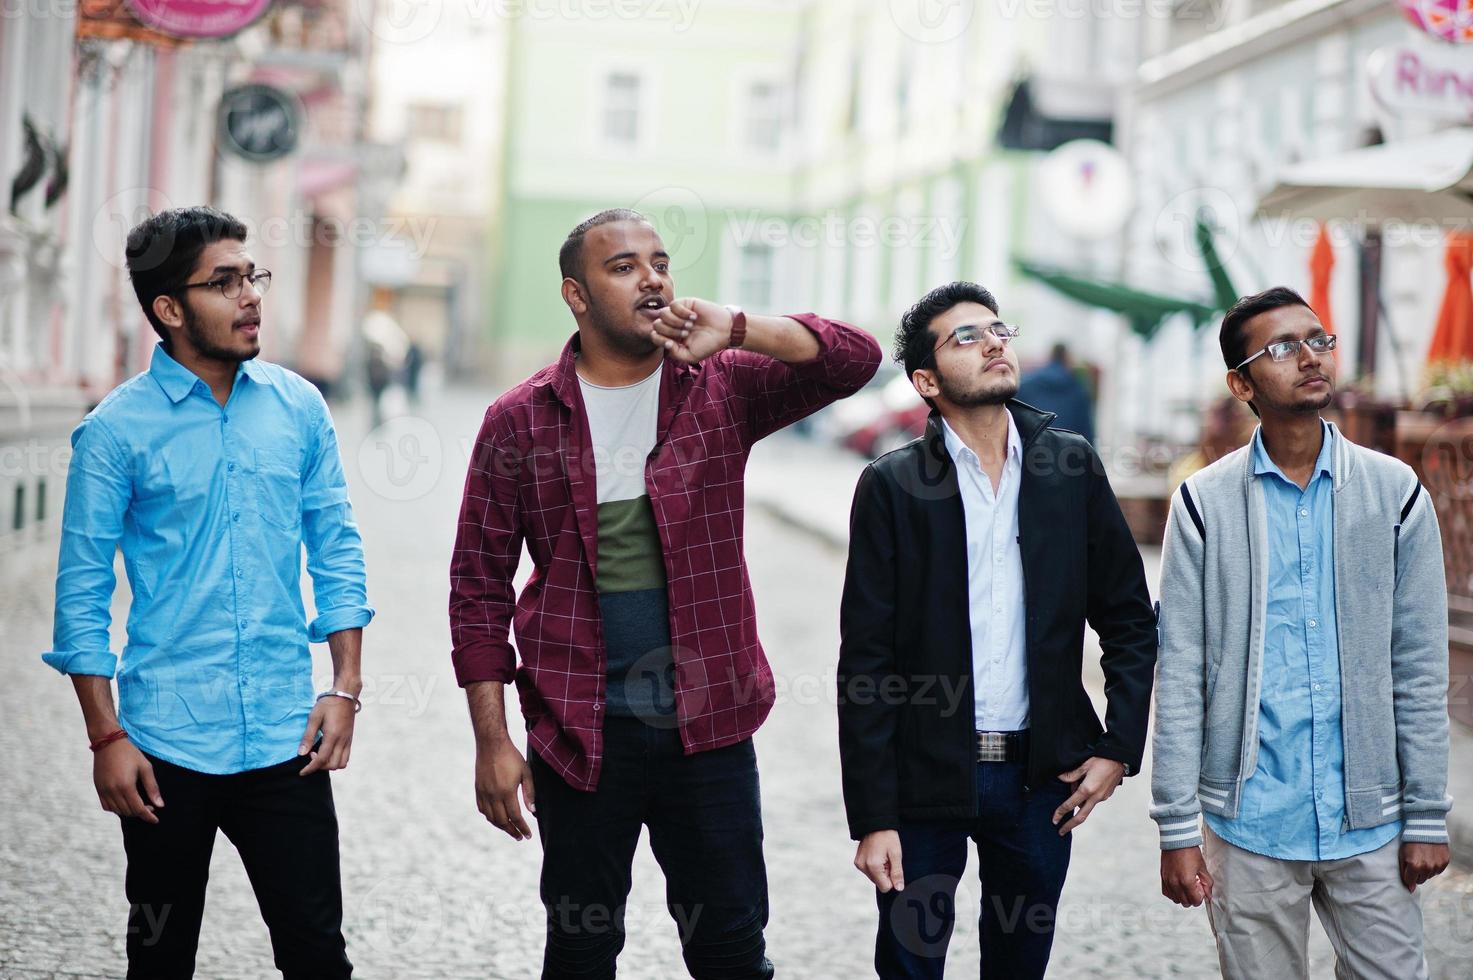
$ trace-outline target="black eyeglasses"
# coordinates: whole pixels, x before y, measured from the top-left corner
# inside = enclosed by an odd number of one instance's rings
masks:
[[[1298,355],[1302,347],[1306,346],[1317,355],[1329,352],[1335,349],[1337,345],[1335,335],[1319,334],[1303,340],[1290,340],[1273,343],[1266,346],[1240,363],[1234,370],[1240,371],[1253,361],[1266,353],[1274,362],[1282,362]]]
[[[181,288],[217,288],[226,299],[237,299],[241,294],[244,282],[249,281],[257,292],[263,295],[269,291],[272,279],[272,272],[264,270],[257,270],[245,276],[238,272],[229,272],[209,281],[194,283],[187,283]]]

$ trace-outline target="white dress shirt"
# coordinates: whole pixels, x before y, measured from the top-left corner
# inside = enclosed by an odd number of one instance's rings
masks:
[[[996,493],[977,456],[942,419],[945,445],[957,469],[966,523],[971,645],[975,703],[975,726],[978,731],[1012,731],[1026,729],[1030,722],[1025,637],[1025,599],[1019,535],[1018,502],[1021,482],[1022,450],[1020,437],[1010,413],[1005,410],[1007,425],[1007,451],[1003,472]]]

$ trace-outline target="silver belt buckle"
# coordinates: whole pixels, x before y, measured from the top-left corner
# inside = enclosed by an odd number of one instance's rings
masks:
[[[978,762],[1006,762],[1006,733],[994,732],[977,732],[977,740]]]

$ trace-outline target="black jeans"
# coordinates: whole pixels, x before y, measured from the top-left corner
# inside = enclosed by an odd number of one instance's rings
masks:
[[[545,980],[615,977],[615,960],[623,946],[625,905],[631,886],[632,861],[643,825],[649,827],[651,849],[666,877],[666,905],[677,926],[686,967],[695,980],[741,980],[772,977],[763,935],[768,913],[758,777],[752,740],[686,757],[677,730],[650,726],[634,718],[604,718],[604,759],[597,789],[591,793],[573,789],[534,752],[529,753],[535,786],[536,820],[544,852],[540,891],[548,919],[543,974]]]
[[[350,977],[352,971],[341,930],[342,912],[337,825],[328,773],[322,770],[304,778],[298,774],[310,759],[305,756],[266,768],[227,775],[201,774],[149,756],[165,805],[157,811],[158,825],[130,817],[121,819],[127,862],[125,889],[130,905],[127,940],[130,980],[169,980],[193,976],[210,860],[218,828],[238,849],[271,937],[275,965],[288,980]]]
[[[1027,980],[1044,976],[1052,947],[1056,909],[1068,869],[1072,834],[1061,838],[1051,822],[1053,813],[1073,791],[1057,779],[1025,791],[1023,762],[976,764],[979,816],[974,820],[901,823],[900,833],[904,891],[876,892],[880,916],[875,959],[877,975],[883,980],[941,979],[955,919],[955,893],[966,865],[969,839],[975,843],[979,860],[981,977]]]

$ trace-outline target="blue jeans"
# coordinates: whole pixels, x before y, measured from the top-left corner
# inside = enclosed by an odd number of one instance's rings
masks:
[[[976,819],[904,823],[900,829],[904,890],[876,894],[880,916],[874,964],[879,978],[941,978],[955,921],[955,892],[966,865],[968,838],[977,843],[981,898],[979,925],[981,954],[980,976],[1019,980],[1044,976],[1051,949],[1056,908],[1068,868],[1072,835],[1060,837],[1051,816],[1072,791],[1068,785],[1055,779],[1048,785],[1025,790],[1025,763],[987,762],[976,765],[979,812]]]
[[[625,906],[631,887],[632,861],[643,826],[649,827],[651,849],[666,878],[666,906],[676,924],[687,970],[697,980],[768,980],[774,971],[765,954],[764,930],[768,912],[758,776],[752,740],[686,756],[677,729],[648,725],[636,718],[604,718],[604,758],[597,788],[592,793],[573,789],[534,752],[528,753],[535,784],[537,827],[544,849],[540,894],[548,915],[543,980],[614,978],[616,959],[625,942]]]

